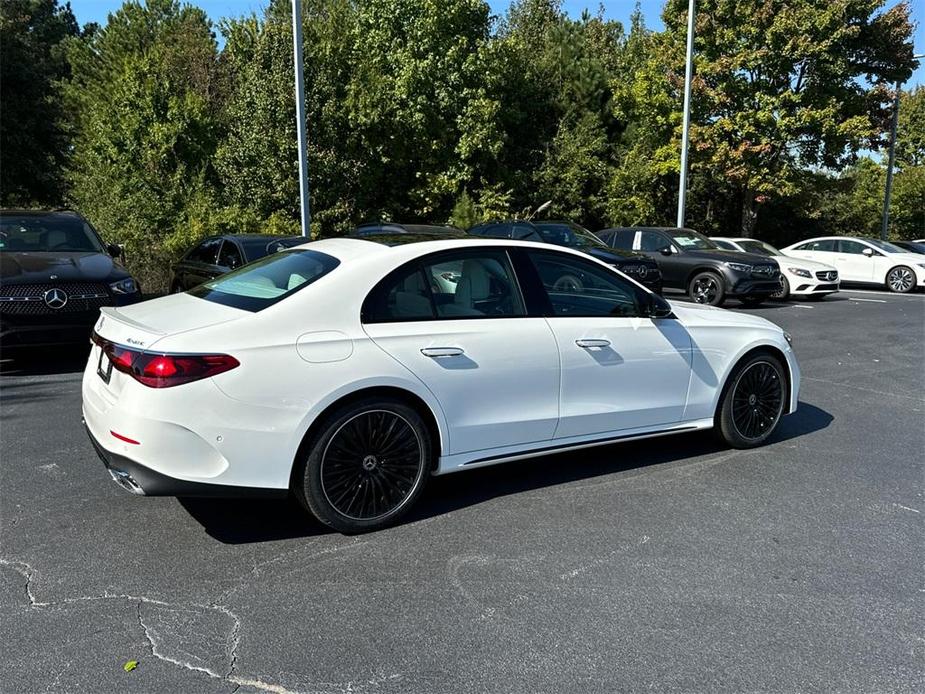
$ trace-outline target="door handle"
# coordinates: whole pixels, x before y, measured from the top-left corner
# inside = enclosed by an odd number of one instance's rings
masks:
[[[464,354],[464,349],[457,347],[427,347],[420,350],[423,355],[432,358],[440,358],[460,356]]]
[[[596,348],[603,348],[608,347],[612,344],[609,340],[601,338],[583,338],[575,341],[576,345],[585,349]]]

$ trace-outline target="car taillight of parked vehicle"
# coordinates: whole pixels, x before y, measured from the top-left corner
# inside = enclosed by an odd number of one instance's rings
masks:
[[[94,332],[91,340],[104,351],[112,364],[113,369],[126,374],[145,386],[153,388],[167,388],[214,376],[235,368],[240,364],[238,360],[227,354],[185,354],[151,353],[133,349],[109,341]]]

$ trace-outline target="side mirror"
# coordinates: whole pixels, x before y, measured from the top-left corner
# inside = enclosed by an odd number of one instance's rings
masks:
[[[663,298],[655,294],[648,294],[648,303],[646,315],[651,318],[668,318],[673,316],[673,311],[671,305]]]
[[[868,248],[864,248],[862,252],[864,256],[871,257],[874,255],[874,251],[872,249]]]
[[[667,246],[660,248],[659,251],[663,256],[668,256],[672,255],[672,250],[670,246]]]
[[[125,255],[124,246],[121,244],[109,243],[106,247],[108,253],[113,257],[120,258],[124,259]]]

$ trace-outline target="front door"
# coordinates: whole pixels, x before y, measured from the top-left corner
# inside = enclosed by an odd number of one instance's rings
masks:
[[[674,423],[681,420],[687,399],[691,370],[691,339],[686,329],[675,319],[642,317],[640,307],[644,294],[620,276],[593,262],[571,254],[529,250],[529,255],[549,299],[548,322],[555,336],[561,362],[560,415],[556,439]]]
[[[841,274],[841,279],[847,281],[870,282],[874,280],[874,268],[876,264],[874,257],[863,254],[864,250],[869,248],[865,244],[852,240],[840,239],[837,243],[836,266]]]
[[[529,317],[507,253],[502,249],[444,251],[407,264],[387,277],[369,294],[363,309],[364,329],[372,340],[416,376],[433,393],[443,409],[449,431],[449,454],[551,440],[558,420],[559,388],[559,357],[555,339],[543,316]]]

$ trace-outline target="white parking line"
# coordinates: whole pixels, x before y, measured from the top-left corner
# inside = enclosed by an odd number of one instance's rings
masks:
[[[859,298],[852,298],[849,300],[854,301],[861,302],[884,303],[888,303],[884,300],[873,299]]]
[[[925,298],[925,295],[918,293],[903,294],[886,291],[851,289],[840,289],[839,293],[844,294],[878,295],[887,296],[895,298]]]
[[[805,309],[807,309],[811,310],[815,308],[812,306],[807,306],[799,304],[792,304],[791,306],[794,308]]]

